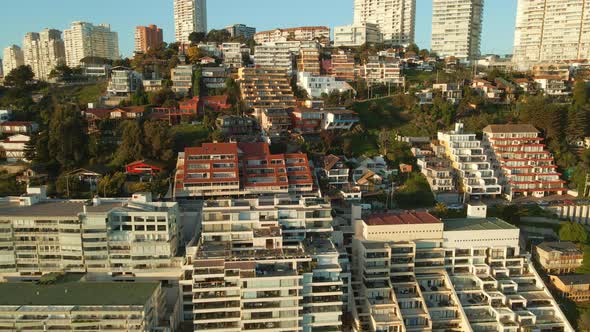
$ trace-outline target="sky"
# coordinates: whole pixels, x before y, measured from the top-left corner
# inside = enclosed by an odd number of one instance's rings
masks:
[[[120,50],[123,56],[131,56],[133,48],[135,26],[140,25],[156,24],[164,29],[164,39],[168,42],[174,41],[173,9],[173,0],[20,0],[3,3],[0,18],[0,48],[14,44],[21,45],[25,33],[50,28],[62,30],[67,29],[72,21],[87,21],[95,24],[102,23],[111,24],[112,30],[119,33]],[[259,31],[281,27],[288,27],[308,25],[325,25],[331,27],[353,23],[353,0],[208,0],[208,29],[218,29],[237,22],[256,27]],[[481,51],[483,53],[508,54],[512,52],[517,0],[487,0],[485,4]],[[430,48],[432,0],[417,0],[416,31],[416,43],[422,48]]]

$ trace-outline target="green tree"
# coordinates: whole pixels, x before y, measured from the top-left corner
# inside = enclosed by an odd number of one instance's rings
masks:
[[[88,155],[88,137],[85,132],[86,124],[79,110],[76,105],[66,104],[68,105],[59,105],[52,116],[49,124],[48,141],[48,153],[60,166],[62,170],[68,170],[80,166],[86,162]]]
[[[55,186],[57,192],[60,196],[70,198],[81,198],[81,194],[83,190],[84,186],[78,177],[69,175],[68,172],[63,172],[57,179]]]
[[[584,80],[582,79],[576,79],[576,82],[573,89],[573,98],[574,106],[578,108],[581,108],[585,106],[588,102],[588,86]]]
[[[586,137],[588,133],[588,124],[590,120],[588,115],[588,111],[584,108],[574,108],[570,110],[568,117],[567,132],[566,136],[570,142]]]
[[[174,147],[174,143],[169,126],[163,122],[157,121],[148,121],[144,123],[143,129],[145,142],[144,147],[145,155],[149,158],[167,162],[172,160],[174,156],[173,147]]]
[[[123,189],[125,182],[126,177],[124,173],[118,172],[112,175],[106,175],[99,181],[97,189],[99,195],[101,195],[104,197],[114,197],[118,196],[123,193]]]
[[[149,103],[153,106],[161,106],[165,104],[167,100],[175,100],[176,97],[174,92],[168,87],[155,92],[152,92],[148,93],[148,99]]]
[[[198,69],[194,71],[193,76],[193,81],[192,92],[193,96],[198,97],[201,95],[201,83],[202,73],[201,69]]]
[[[141,127],[137,121],[126,121],[120,124],[119,130],[122,134],[121,143],[118,148],[113,163],[116,166],[121,166],[133,161],[140,160],[143,156],[143,141],[144,137]]]
[[[64,64],[62,64],[57,66],[50,72],[49,77],[51,79],[56,79],[66,81],[71,80],[74,72],[70,67]]]
[[[14,87],[22,89],[30,82],[34,79],[34,74],[30,66],[26,65],[24,66],[20,66],[14,69],[4,77],[4,86]]]
[[[573,222],[567,221],[569,222],[562,223],[559,230],[559,237],[561,241],[569,241],[579,243],[586,243],[588,239],[588,235],[585,227],[581,224]]]
[[[203,32],[192,32],[189,36],[188,38],[191,42],[193,44],[198,44],[206,40],[206,34]]]

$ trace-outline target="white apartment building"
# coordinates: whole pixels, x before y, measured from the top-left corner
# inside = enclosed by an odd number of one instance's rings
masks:
[[[375,84],[384,84],[396,86],[405,86],[405,78],[402,73],[402,69],[399,62],[380,59],[378,56],[369,56],[365,64],[361,68],[361,75],[370,85]]]
[[[301,48],[303,47],[301,42],[297,41],[287,41],[283,42],[274,42],[264,43],[256,47],[254,57],[255,66],[260,67],[280,68],[287,69],[289,73],[292,73],[294,68],[295,55],[299,53]]]
[[[129,68],[121,67],[116,67],[111,70],[111,73],[109,83],[107,88],[107,92],[111,95],[121,95],[126,96],[134,93],[137,89],[141,87],[142,83],[142,79],[141,74],[138,73]]]
[[[324,94],[328,95],[332,92],[336,91],[341,93],[353,90],[353,88],[347,82],[343,80],[339,80],[334,77],[330,76],[316,76],[311,73],[307,72],[299,72],[297,78],[297,82],[298,86],[305,90],[310,98],[320,98]]]
[[[192,32],[198,32],[207,33],[207,0],[174,0],[174,10],[175,32],[176,41],[185,44],[190,42],[188,38]]]
[[[354,20],[355,24],[372,23],[377,25],[382,34],[384,42],[396,45],[401,45],[406,46],[414,42],[415,32],[416,0],[355,0],[354,5]]]
[[[303,42],[308,41],[318,41],[323,45],[329,45],[330,41],[330,28],[323,26],[306,26],[304,27],[298,27],[282,29],[278,29],[259,32],[254,35],[254,39],[257,44],[260,44],[272,42],[297,41]]]
[[[115,278],[129,276],[149,278],[156,275],[160,278],[174,279],[179,277],[180,262],[175,258],[178,248],[180,230],[178,221],[179,215],[178,203],[151,202],[151,194],[134,194],[131,199],[104,199],[96,198],[90,203],[83,200],[54,200],[46,199],[44,188],[30,188],[27,195],[3,198],[0,207],[0,278],[19,278],[24,276],[33,277],[52,272],[86,273],[99,277]]]
[[[30,32],[26,34],[23,43],[24,60],[26,65],[29,65],[35,74],[36,79],[43,80],[47,80],[52,70],[60,64],[65,64],[65,53],[64,42],[61,36],[61,31],[53,29],[46,29],[39,33]]]
[[[519,229],[497,218],[483,218],[440,220],[427,213],[419,212],[378,215],[355,220],[355,235],[352,248],[352,286],[355,296],[352,312],[353,331],[517,331],[532,326],[544,330],[574,331],[567,319],[535,270],[528,256],[520,253],[519,244]]]
[[[334,47],[357,47],[366,44],[377,44],[383,42],[383,37],[378,25],[373,23],[354,23],[354,24],[343,26],[334,27]]]
[[[4,158],[9,162],[24,161],[28,161],[26,158],[26,154],[27,146],[30,140],[30,136],[19,134],[13,135],[5,139],[0,141],[0,155]]]
[[[433,0],[432,33],[431,50],[442,57],[453,56],[461,60],[467,61],[476,60],[480,55],[480,48],[483,18],[484,0]]]
[[[532,65],[541,62],[559,62],[565,60],[590,59],[590,0],[519,0],[517,9],[516,26],[514,44],[513,61],[519,70],[529,70]]]
[[[194,68],[192,65],[179,65],[175,68],[171,69],[172,90],[176,93],[182,95],[187,96],[192,88],[193,84],[193,80]]]
[[[221,49],[223,57],[223,62],[226,67],[231,68],[239,68],[243,66],[241,43],[224,43],[221,45]]]
[[[24,65],[24,54],[22,50],[18,45],[12,45],[3,49],[3,71],[5,76],[10,74],[10,72],[20,66]]]
[[[112,60],[116,60],[120,58],[118,38],[118,33],[111,31],[110,25],[106,24],[93,25],[92,23],[76,21],[72,23],[70,29],[64,30],[64,38],[66,57],[66,64],[70,67],[76,67],[80,65],[80,60],[86,57],[95,57],[104,58]]]
[[[495,196],[501,194],[501,187],[492,167],[492,163],[487,156],[485,149],[481,141],[477,139],[475,133],[465,133],[463,123],[456,123],[454,130],[446,132],[438,132],[438,139],[440,143],[445,149],[445,156],[451,160],[453,168],[456,169],[461,180],[461,186],[467,202],[473,196],[481,197],[490,196]]]

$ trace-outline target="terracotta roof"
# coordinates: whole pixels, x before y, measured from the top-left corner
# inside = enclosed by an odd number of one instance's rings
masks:
[[[484,128],[482,132],[493,133],[524,133],[522,132],[529,133],[541,133],[533,125],[529,124],[506,124],[502,125],[496,124],[494,125],[489,125]]]
[[[33,122],[27,121],[7,121],[0,124],[3,126],[28,126],[33,124]]]
[[[340,159],[339,157],[332,154],[331,155],[325,156],[324,159],[324,169],[329,170],[333,168]]]
[[[196,147],[186,148],[185,151],[186,156],[204,154],[204,155],[215,154],[237,154],[238,148],[236,143],[203,143],[201,147]]]
[[[399,214],[389,214],[373,215],[365,219],[364,220],[366,224],[371,226],[382,225],[396,225],[419,224],[429,224],[442,223],[439,219],[430,214],[426,212],[406,212]]]
[[[363,185],[369,182],[369,181],[372,177],[376,175],[373,171],[369,170],[368,169],[363,175],[357,182],[359,185]]]
[[[270,155],[269,145],[265,143],[259,142],[253,142],[251,143],[247,142],[242,142],[238,143],[238,149],[246,156],[255,156]]]

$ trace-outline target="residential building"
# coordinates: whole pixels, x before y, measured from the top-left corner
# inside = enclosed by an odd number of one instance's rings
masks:
[[[235,25],[228,26],[224,29],[230,33],[231,37],[235,38],[240,37],[244,38],[245,40],[252,39],[256,33],[256,28],[254,27],[250,27],[243,24],[233,24]]]
[[[193,79],[194,67],[191,65],[179,65],[171,70],[172,90],[176,93],[183,96],[188,96],[193,86]]]
[[[122,67],[112,67],[109,83],[107,89],[107,93],[114,96],[128,96],[138,90],[141,86],[142,82],[141,75],[130,68]]]
[[[3,71],[5,76],[9,75],[12,70],[20,66],[24,65],[24,53],[20,47],[16,45],[12,45],[3,49]]]
[[[164,83],[163,79],[143,79],[142,81],[142,85],[144,89],[145,92],[155,92],[159,91],[164,87]]]
[[[145,108],[138,106],[132,107],[122,107],[99,109],[88,109],[82,112],[89,124],[89,127],[96,128],[98,122],[105,120],[120,120],[139,119],[143,117],[145,112]]]
[[[352,184],[358,187],[362,193],[371,192],[376,192],[385,188],[386,185],[389,181],[389,177],[394,174],[397,174],[397,170],[390,170],[383,156],[376,156],[374,157],[362,157],[356,161],[355,166],[352,171]]]
[[[349,177],[350,169],[345,163],[344,157],[336,156],[332,154],[331,155],[325,156],[322,161],[321,169],[323,176],[327,181],[329,185],[339,187],[349,183]]]
[[[37,123],[28,121],[5,121],[0,124],[0,133],[5,134],[20,134],[29,135],[38,131],[39,130],[39,126]]]
[[[315,48],[301,48],[299,53],[297,65],[297,72],[306,72],[310,73],[314,75],[320,75],[320,54],[319,49],[314,47]]]
[[[329,76],[321,76],[313,74],[309,72],[299,72],[297,76],[297,85],[306,91],[309,98],[321,98],[323,93],[324,94],[328,95],[333,92],[340,92],[340,93],[352,91],[353,89],[347,81],[339,80],[335,77]]]
[[[23,161],[27,161],[26,155],[27,147],[30,140],[30,136],[19,134],[13,135],[1,141],[0,142],[0,157],[5,159],[9,162]]]
[[[224,88],[229,75],[228,69],[225,67],[201,67],[201,80],[204,85],[209,89],[219,89]]]
[[[352,311],[353,329],[357,331],[434,331],[451,330],[474,331],[516,331],[532,325],[565,331],[573,331],[563,312],[546,287],[526,255],[519,253],[519,229],[499,219],[493,218],[440,220],[425,212],[405,212],[407,213],[375,215],[355,220],[355,234],[352,245],[352,286],[355,296]]]
[[[163,30],[156,25],[152,25],[146,26],[137,26],[135,30],[135,49],[134,49],[136,53],[146,53],[148,50],[157,48],[163,45]]]
[[[241,43],[222,43],[221,47],[223,58],[223,64],[228,68],[239,68],[243,66]]]
[[[331,75],[337,78],[342,79],[348,81],[352,81],[356,78],[355,71],[355,63],[354,56],[350,53],[341,50],[336,53],[332,54],[331,67]]]
[[[475,92],[479,94],[486,99],[491,102],[499,102],[503,99],[503,95],[505,91],[501,89],[495,85],[493,83],[483,79],[474,79],[471,84],[471,86]]]
[[[458,104],[462,98],[463,92],[461,84],[441,83],[436,83],[432,86],[433,90],[438,90],[442,94],[442,98],[454,104]]]
[[[189,44],[189,35],[193,32],[207,33],[207,0],[174,0],[174,13],[175,33],[176,41],[182,44]]]
[[[174,197],[198,196],[205,197],[267,193],[309,192],[313,190],[313,181],[306,154],[301,153],[278,155],[271,154],[267,143],[243,143],[205,143],[200,147],[186,148],[183,153],[179,153],[175,178]]]
[[[549,76],[558,78],[564,81],[569,81],[572,77],[572,67],[571,63],[567,62],[554,63],[548,62],[550,63],[539,63],[532,65],[531,73],[533,77],[545,76]]]
[[[256,67],[285,68],[290,75],[294,69],[294,65],[295,55],[300,53],[301,43],[297,41],[288,41],[286,42],[272,42],[264,43],[256,47],[254,57],[254,63]]]
[[[164,325],[166,310],[165,292],[157,282],[134,282],[131,288],[127,283],[113,282],[96,282],[77,280],[68,280],[49,285],[43,285],[20,282],[8,282],[0,284],[0,290],[3,295],[0,301],[0,312],[2,312],[2,328],[10,331],[31,330],[42,330],[46,329],[72,332],[93,324],[92,326],[136,332],[155,331],[169,331],[173,327]],[[64,279],[72,279],[72,276],[65,276]]]
[[[46,29],[39,33],[35,33],[31,32],[26,34],[23,43],[23,48],[25,64],[30,66],[37,80],[47,80],[52,70],[59,65],[65,64],[65,53],[64,42],[61,36],[61,31],[52,29]]]
[[[286,136],[291,128],[291,121],[290,116],[287,110],[283,108],[264,108],[260,114],[260,123],[262,128],[270,138],[282,137]]]
[[[325,109],[322,121],[322,130],[350,130],[353,126],[359,122],[359,119],[357,113],[353,111],[344,109]]]
[[[257,44],[261,44],[271,42],[298,41],[317,41],[324,45],[328,45],[330,42],[330,28],[323,26],[307,26],[305,27],[299,27],[283,29],[278,29],[259,32],[254,35],[254,39]]]
[[[290,113],[292,124],[293,130],[299,133],[304,134],[315,134],[320,132],[322,127],[323,111],[309,108],[298,107]]]
[[[487,155],[484,146],[481,141],[477,139],[475,133],[465,133],[463,123],[457,123],[454,130],[446,132],[438,132],[438,140],[445,150],[444,155],[451,160],[453,168],[457,171],[460,181],[462,191],[465,195],[464,200],[468,201],[472,196],[481,197],[491,196],[494,197],[501,194],[501,186],[492,166],[492,162]]]
[[[377,56],[370,56],[362,68],[361,67],[362,73],[361,74],[368,84],[383,84],[403,87],[405,84],[405,78],[403,75],[401,67],[399,62],[382,59]]]
[[[136,161],[130,163],[125,166],[126,172],[127,174],[146,175],[155,175],[162,172],[165,168],[164,163],[158,161],[152,160],[148,160],[144,159]]]
[[[257,120],[251,117],[246,116],[230,115],[224,115],[216,119],[216,127],[221,131],[223,135],[231,139],[232,138],[244,136],[254,136],[259,133],[258,124]]]
[[[74,68],[80,65],[80,60],[87,57],[94,57],[103,58],[111,60],[116,60],[120,58],[118,39],[118,33],[111,31],[110,25],[104,24],[94,25],[90,23],[77,21],[72,23],[70,29],[64,30],[64,39],[66,58],[66,64],[70,67]]]
[[[379,44],[383,42],[383,36],[377,24],[365,22],[366,23],[359,23],[343,26],[334,27],[334,47],[358,47],[367,44],[367,45],[374,44]]]
[[[549,96],[566,96],[571,94],[566,83],[560,76],[556,75],[552,76],[547,75],[543,76],[537,76],[532,79],[538,86],[542,90]]]
[[[83,75],[86,76],[96,78],[108,78],[112,67],[110,65],[106,64],[99,65],[97,64],[82,64],[81,67]]]
[[[427,156],[423,158],[418,158],[417,163],[421,173],[425,176],[434,195],[436,200],[448,204],[455,204],[460,202],[460,199],[457,186],[456,172],[452,166],[451,160],[435,156]]]
[[[535,246],[534,257],[544,271],[548,274],[565,274],[572,273],[582,266],[584,253],[577,245],[571,242],[543,242]]]
[[[51,200],[46,198],[44,188],[34,191],[31,187],[27,196],[4,198],[0,213],[1,240],[0,245],[0,274],[4,277],[33,277],[52,272],[89,273],[93,275],[111,278],[128,277],[157,277],[174,279],[179,277],[179,261],[174,257],[177,253],[180,230],[177,221],[179,217],[178,203],[151,202],[151,194],[134,194],[131,199],[108,199],[96,198],[90,203],[80,200]]]
[[[416,0],[355,0],[354,5],[354,20],[355,24],[371,23],[377,25],[383,36],[383,41],[389,44],[406,46],[414,42],[415,32]]]
[[[590,5],[590,0],[519,0],[517,10],[513,57],[514,62],[518,70],[528,70],[533,65],[540,62],[556,63],[566,60],[590,59],[590,16],[588,12]]]
[[[525,196],[542,197],[557,194],[563,194],[567,191],[564,181],[559,178],[561,174],[557,172],[557,166],[551,153],[547,150],[539,131],[533,126],[529,124],[509,124],[505,125],[490,125],[484,128],[484,143],[488,148],[488,157],[498,172],[505,196],[510,200]]]
[[[578,274],[573,274],[571,275],[550,275],[549,278],[554,288],[560,297],[576,302],[582,303],[590,301],[590,275]]]
[[[431,50],[439,55],[443,57],[452,56],[464,61],[473,61],[479,58],[483,18],[483,14],[484,0],[433,0],[432,33]]]
[[[502,72],[509,72],[514,70],[514,64],[512,56],[501,57],[497,55],[488,55],[479,59],[477,62],[477,66],[488,70],[492,70],[496,69]]]
[[[294,108],[297,104],[290,85],[290,81],[287,68],[281,68],[262,67],[258,68],[240,68],[238,74],[238,82],[240,86],[242,100],[244,101],[246,107],[261,111],[266,108]]]

